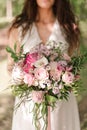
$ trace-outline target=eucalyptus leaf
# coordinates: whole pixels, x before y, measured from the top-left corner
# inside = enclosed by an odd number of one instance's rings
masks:
[[[7,52],[12,53],[13,53],[12,47],[11,49],[8,45],[6,48],[6,50]]]

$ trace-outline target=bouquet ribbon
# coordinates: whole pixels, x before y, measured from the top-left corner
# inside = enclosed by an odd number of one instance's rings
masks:
[[[51,109],[49,105],[48,107],[48,123],[47,130],[51,130]]]

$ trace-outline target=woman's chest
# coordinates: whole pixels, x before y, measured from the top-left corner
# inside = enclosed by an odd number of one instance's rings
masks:
[[[48,41],[49,37],[52,35],[54,28],[54,24],[36,24],[37,34],[38,32],[39,37],[42,41],[44,44]]]
[[[64,37],[64,36],[61,31],[58,23],[55,23],[55,26],[52,28],[46,27],[48,28],[40,27],[38,29],[36,25],[35,27],[35,22],[32,27],[31,31],[29,30],[25,36],[22,42],[23,46],[24,44],[23,48],[23,52],[25,53],[31,51],[32,51],[33,48],[38,48],[39,45],[42,44],[40,45],[45,45],[45,47],[50,48],[55,47],[53,46],[58,47],[60,48],[60,50],[64,51],[66,50],[67,52],[69,45],[66,41]],[[46,44],[43,44],[44,43]]]

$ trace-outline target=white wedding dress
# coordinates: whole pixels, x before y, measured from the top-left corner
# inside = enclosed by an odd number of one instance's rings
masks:
[[[68,101],[62,100],[64,101],[58,101],[57,103],[57,107],[52,112],[50,109],[50,116],[51,130],[80,130],[80,126],[78,110],[76,99],[73,93],[71,93]],[[29,113],[29,109],[32,109],[33,105],[33,102],[26,101],[25,105],[22,104],[18,110],[16,112],[14,111],[13,117],[12,130],[35,130],[34,124],[32,124],[32,113]],[[52,46],[48,41],[55,41],[55,43],[57,43],[60,48],[62,52],[67,52],[69,45],[65,40],[64,36],[61,31],[60,26],[57,20],[56,19],[53,29],[53,31],[48,39],[47,44],[46,45],[50,47],[51,46]],[[30,29],[27,33],[24,38],[23,38],[21,43],[24,44],[24,53],[31,51],[32,48],[38,45],[42,42],[38,33],[38,32],[37,28],[34,22],[32,27],[31,34],[30,33]],[[19,34],[20,32],[19,40],[21,40],[21,28],[19,28]],[[19,100],[17,97],[15,103],[16,105]],[[61,41],[64,44],[60,44]]]

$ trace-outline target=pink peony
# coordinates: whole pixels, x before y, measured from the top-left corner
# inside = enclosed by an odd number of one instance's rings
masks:
[[[65,81],[65,84],[70,85],[72,82],[73,84],[74,79],[74,75],[70,72],[67,71],[63,74],[62,79],[64,83]]]
[[[58,80],[59,81],[62,73],[60,72],[62,71],[56,71],[58,70],[52,71],[51,69],[50,74],[51,76],[54,80]]]
[[[50,65],[50,69],[51,67],[50,71],[50,75],[54,80],[58,80],[59,81],[62,73],[62,69],[58,67],[57,62],[51,62]],[[60,65],[60,67],[61,67],[61,66]]]
[[[48,74],[47,70],[42,67],[40,68],[36,68],[35,71],[35,75],[36,79],[40,80],[44,80],[49,78],[49,74]]]
[[[24,78],[24,83],[27,84],[28,84],[28,86],[34,85],[33,84],[34,80],[34,76],[31,74],[29,74],[25,73]]]
[[[23,67],[23,71],[27,73],[29,73],[30,69],[31,69],[35,68],[31,65],[33,64],[25,64]]]
[[[24,63],[25,64],[29,64],[34,63],[37,59],[38,61],[39,56],[37,52],[33,53],[31,53],[30,55],[30,53],[26,55],[26,57]]]
[[[36,53],[31,53],[30,55],[30,53],[26,55],[26,57],[24,61],[24,65],[23,69],[27,74],[32,67],[33,69],[33,63],[39,59],[39,54],[35,52]]]
[[[40,104],[43,100],[44,96],[44,92],[42,91],[33,91],[32,94],[32,100],[36,103]]]

